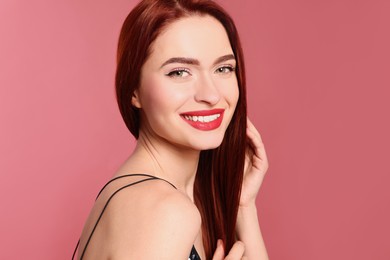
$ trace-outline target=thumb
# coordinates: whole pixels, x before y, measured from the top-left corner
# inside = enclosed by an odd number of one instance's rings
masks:
[[[224,258],[224,252],[223,243],[221,239],[218,239],[217,244],[217,246],[213,256],[212,260],[223,260]]]

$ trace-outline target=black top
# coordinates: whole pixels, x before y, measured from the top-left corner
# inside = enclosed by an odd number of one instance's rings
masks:
[[[128,174],[111,179],[108,183],[105,184],[98,194],[97,199],[102,192],[107,186],[107,185],[116,180],[122,178],[132,176],[142,176],[147,177],[147,178],[128,184],[116,190],[109,198],[103,208],[93,228],[80,257],[80,260],[82,260],[89,244],[93,234],[100,220],[108,205],[108,204],[115,195],[120,191],[136,184],[151,180],[160,180],[164,181],[168,183],[176,189],[176,187],[171,183],[163,179],[159,178],[155,176],[144,174]],[[201,260],[194,246],[193,246],[190,253],[188,260]],[[74,251],[72,256],[72,260],[74,259],[76,253],[79,246],[80,240],[79,240]]]

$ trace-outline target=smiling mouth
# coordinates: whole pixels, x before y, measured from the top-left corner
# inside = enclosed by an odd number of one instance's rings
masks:
[[[215,115],[205,116],[194,116],[184,115],[184,117],[187,121],[188,120],[195,122],[204,122],[206,123],[211,122],[215,120],[221,116],[221,114],[213,114]]]
[[[224,111],[224,109],[212,109],[214,110],[209,110],[195,111],[182,113],[181,116],[188,124],[195,128],[199,130],[206,131],[208,131],[216,129],[221,125],[223,117]]]

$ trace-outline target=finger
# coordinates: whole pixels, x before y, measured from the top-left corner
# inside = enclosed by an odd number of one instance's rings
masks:
[[[259,141],[259,143],[263,144],[263,141],[261,136],[259,132],[253,124],[249,119],[248,117],[247,122],[247,135],[248,133],[253,137],[255,138],[253,139],[258,139]]]
[[[223,260],[224,256],[224,250],[222,240],[218,239],[217,243],[217,247],[214,253],[212,260]]]
[[[250,145],[254,152],[257,157],[264,161],[267,161],[267,156],[264,145],[262,142],[260,137],[255,135],[249,128],[247,131],[247,135],[250,141]]]
[[[235,260],[242,259],[245,249],[244,243],[240,241],[237,241],[233,246],[229,253],[226,257],[225,260]]]
[[[260,140],[262,143],[262,139],[260,134],[257,130],[253,123],[248,119],[250,118],[247,118],[247,129],[248,129],[256,135],[254,136],[257,136]]]
[[[251,163],[251,164],[260,170],[264,172],[266,172],[268,168],[268,160],[265,148],[260,134],[255,127],[248,117],[247,118],[247,136],[249,140],[248,144],[249,144],[246,155],[250,157]]]
[[[248,126],[246,132],[249,139],[250,137],[251,141],[257,140],[258,141],[257,144],[261,144],[259,145],[263,146],[263,143],[262,138],[260,134],[252,123],[251,123],[248,118]]]

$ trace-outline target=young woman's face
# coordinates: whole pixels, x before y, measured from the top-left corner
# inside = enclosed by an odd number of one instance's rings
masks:
[[[226,130],[234,112],[239,96],[238,86],[235,71],[236,61],[225,30],[219,21],[209,16],[191,16],[179,20],[171,24],[160,34],[152,45],[151,54],[141,69],[141,83],[132,100],[133,104],[141,109],[141,131],[148,134],[161,141],[198,150],[217,148],[221,143]]]

